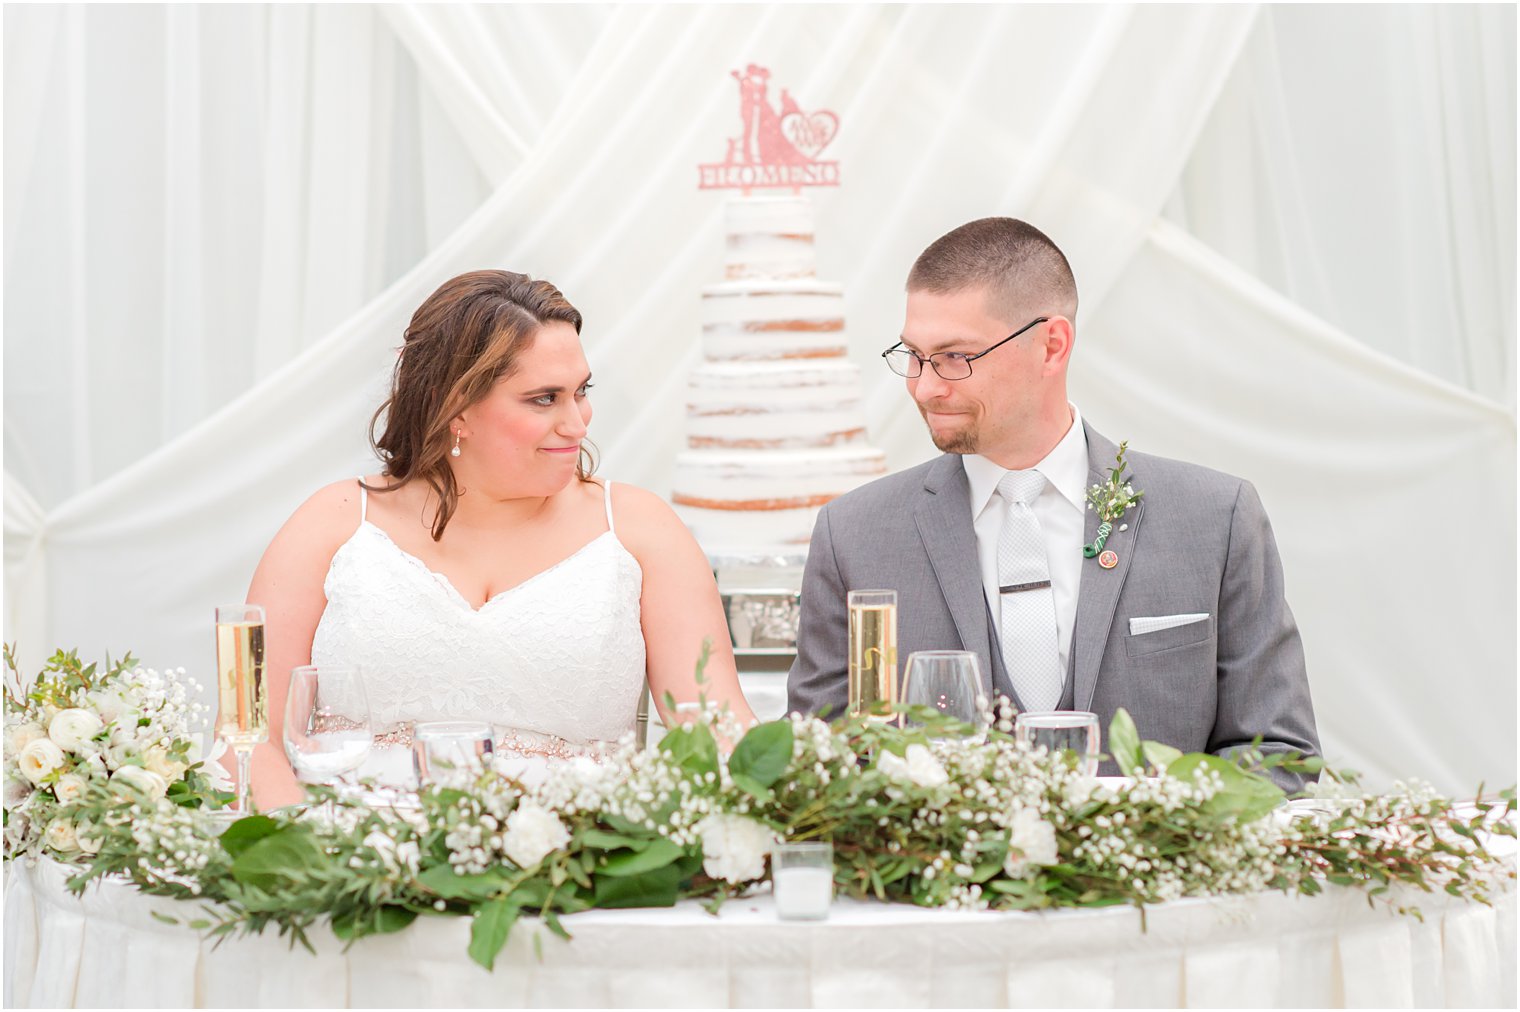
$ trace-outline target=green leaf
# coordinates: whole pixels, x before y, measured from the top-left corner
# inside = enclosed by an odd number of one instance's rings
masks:
[[[258,841],[278,831],[280,827],[278,823],[266,816],[255,815],[242,818],[231,824],[219,838],[222,846],[231,857],[236,858]]]
[[[744,773],[732,773],[731,775],[734,785],[751,796],[763,802],[772,800],[774,795],[770,788],[762,784],[754,778]]]
[[[638,837],[626,834],[610,832],[593,828],[580,831],[576,837],[583,846],[592,847],[608,850],[639,846],[647,837]]]
[[[679,865],[670,864],[642,875],[628,877],[598,876],[595,881],[595,902],[597,907],[609,909],[640,907],[667,907],[675,904],[682,875]]]
[[[1141,745],[1141,741],[1133,720],[1126,710],[1121,707],[1115,713],[1110,725],[1108,742],[1109,750],[1124,775],[1134,777],[1143,775],[1146,758]]]
[[[1142,752],[1146,760],[1160,772],[1164,772],[1173,761],[1182,757],[1183,753],[1178,749],[1160,742],[1148,741],[1141,741]]]
[[[740,775],[767,789],[779,779],[791,763],[793,748],[793,729],[790,720],[782,719],[754,726],[740,740],[729,760],[729,769],[737,784]]]
[[[1247,772],[1234,763],[1218,756],[1192,752],[1172,762],[1167,770],[1169,774],[1183,780],[1190,780],[1200,768],[1217,773],[1224,785],[1200,810],[1218,819],[1236,819],[1240,821],[1253,821],[1268,814],[1285,799],[1284,791],[1265,777]]]
[[[608,856],[606,863],[597,868],[598,875],[624,877],[642,874],[672,864],[684,854],[683,848],[664,838],[655,838],[650,840],[639,849],[626,851]]]
[[[240,853],[232,862],[232,875],[237,882],[269,892],[282,885],[328,867],[329,863],[323,848],[315,841],[310,832],[302,827],[286,826],[254,842]]]
[[[150,910],[150,913],[153,918],[167,924],[174,925],[180,925],[178,919],[155,910]]]
[[[468,951],[471,959],[489,971],[493,969],[495,959],[507,941],[510,931],[520,912],[519,906],[510,900],[500,899],[478,904],[474,909]]]
[[[491,869],[481,873],[461,876],[448,864],[439,864],[425,870],[418,877],[418,882],[442,898],[450,899],[482,900],[500,893],[510,880],[507,873],[499,869]]]
[[[716,742],[707,726],[702,724],[684,724],[671,729],[659,742],[659,749],[668,755],[674,764],[693,774],[717,773],[718,765],[718,752]]]

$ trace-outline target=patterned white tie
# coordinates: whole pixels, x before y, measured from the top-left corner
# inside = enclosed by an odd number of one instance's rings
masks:
[[[1010,471],[1000,480],[997,491],[1007,502],[1007,513],[998,544],[998,575],[1001,593],[1001,647],[1004,664],[1020,701],[1030,710],[1052,710],[1060,701],[1064,680],[1059,668],[1054,599],[1043,532],[1030,504],[1045,487],[1046,479],[1038,471]]]

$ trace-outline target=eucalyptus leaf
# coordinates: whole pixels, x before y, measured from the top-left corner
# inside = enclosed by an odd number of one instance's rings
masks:
[[[1285,800],[1285,793],[1267,778],[1247,772],[1234,763],[1218,756],[1200,753],[1189,753],[1172,762],[1168,770],[1169,774],[1185,781],[1193,778],[1197,770],[1202,769],[1218,774],[1223,785],[1203,807],[1203,811],[1216,818],[1225,819],[1232,818],[1246,822],[1263,817]]]
[[[658,746],[675,764],[692,773],[716,772],[718,767],[718,744],[705,724],[693,723],[678,726],[669,730],[661,739]]]

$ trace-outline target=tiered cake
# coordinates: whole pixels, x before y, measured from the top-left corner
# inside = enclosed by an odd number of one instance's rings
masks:
[[[688,449],[678,455],[672,497],[678,512],[711,557],[738,557],[804,553],[820,505],[885,472],[884,452],[866,445],[859,368],[846,359],[842,286],[816,280],[812,206],[806,197],[732,197],[727,204],[726,281],[702,290],[703,362],[688,381]]]

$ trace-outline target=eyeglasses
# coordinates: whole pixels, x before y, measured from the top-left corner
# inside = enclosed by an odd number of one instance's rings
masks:
[[[884,352],[882,356],[894,373],[907,378],[916,378],[921,375],[924,363],[928,363],[941,378],[947,380],[961,380],[972,375],[971,362],[984,356],[999,347],[1011,341],[1038,324],[1049,321],[1050,317],[1041,317],[1032,321],[1004,339],[978,353],[969,355],[958,352],[939,352],[926,357],[902,346],[901,341]]]

